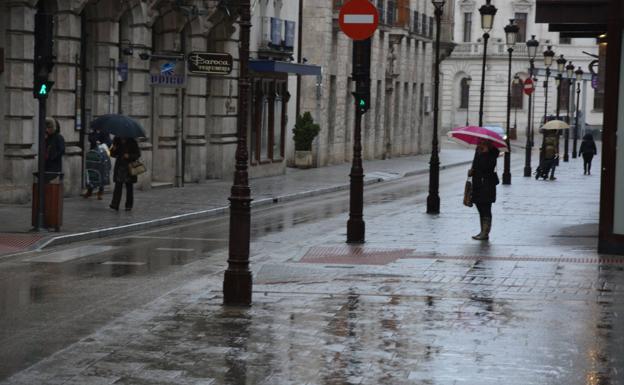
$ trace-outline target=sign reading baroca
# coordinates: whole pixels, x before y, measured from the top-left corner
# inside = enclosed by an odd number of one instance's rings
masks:
[[[233,60],[232,56],[226,53],[193,52],[188,55],[187,63],[188,61],[188,70],[193,73],[205,74],[226,75],[231,73],[233,66]]]

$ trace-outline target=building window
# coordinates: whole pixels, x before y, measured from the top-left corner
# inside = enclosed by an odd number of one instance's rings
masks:
[[[472,21],[472,13],[464,13],[464,17],[463,36],[463,42],[471,42]]]
[[[386,23],[390,25],[394,25],[396,22],[396,17],[395,0],[388,0],[387,3]]]
[[[570,89],[571,83],[570,79],[565,78],[561,80],[559,96],[560,110],[563,111],[567,111],[569,106],[570,100]]]
[[[517,43],[526,42],[527,30],[527,22],[528,14],[526,13],[515,13],[515,22],[518,27],[519,27],[519,31],[517,37]]]
[[[517,83],[519,84],[514,84],[512,81],[511,96],[511,108],[518,109],[523,109],[523,103],[524,99],[523,95],[524,85],[522,81],[521,81]]]
[[[561,36],[561,32],[559,38],[559,43],[562,44],[568,45],[572,43],[572,39],[569,37],[565,37]]]
[[[420,31],[420,27],[419,23],[420,21],[420,17],[419,12],[415,11],[413,13],[413,21],[412,32],[417,33]]]
[[[385,16],[384,8],[384,4],[385,0],[377,0],[377,8],[379,16],[379,23],[381,24],[385,24],[385,20],[384,16]]]
[[[463,109],[467,109],[468,108],[469,98],[469,91],[468,78],[462,78],[460,82],[460,101],[459,108]]]
[[[434,21],[433,17],[429,17],[429,33],[428,35],[429,37],[433,37],[434,32]]]
[[[426,36],[428,28],[427,27],[427,16],[424,14],[422,14],[421,32],[421,35]]]
[[[250,156],[252,164],[265,163],[284,159],[284,142],[285,136],[287,104],[290,96],[287,89],[287,81],[283,79],[278,79],[264,78],[262,79],[256,79],[253,84],[251,120]]]

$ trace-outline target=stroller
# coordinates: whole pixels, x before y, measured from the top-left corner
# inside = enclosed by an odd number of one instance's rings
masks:
[[[108,153],[108,149],[106,145],[100,145],[86,153],[86,186],[93,190],[110,184],[111,161]]]

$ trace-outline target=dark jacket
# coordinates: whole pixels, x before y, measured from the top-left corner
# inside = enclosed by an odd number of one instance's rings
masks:
[[[102,131],[93,131],[89,134],[88,138],[90,145],[90,149],[95,149],[97,146],[97,142],[99,142],[105,144],[110,148],[112,144],[112,142],[109,134]]]
[[[597,148],[592,136],[589,134],[584,137],[581,145],[579,150],[579,154],[583,155],[585,157],[592,157],[597,154]]]
[[[62,173],[62,158],[65,153],[65,142],[57,126],[57,130],[51,135],[47,135],[45,139],[45,172]]]
[[[472,201],[477,204],[480,203],[494,203],[496,200],[496,186],[498,183],[498,177],[495,171],[499,150],[493,147],[489,152],[486,153],[476,152],[472,165],[473,175],[472,181],[473,185],[472,194]]]
[[[126,143],[124,145],[119,138],[116,137],[111,148],[111,157],[116,158],[114,169],[113,180],[116,183],[137,183],[137,176],[132,176],[129,172],[129,164],[134,161],[138,160],[141,156],[138,144],[135,139],[126,139]],[[124,154],[128,154],[128,158],[124,159]]]

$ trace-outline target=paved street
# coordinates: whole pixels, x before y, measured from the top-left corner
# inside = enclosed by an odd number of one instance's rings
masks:
[[[490,243],[481,243],[469,239],[478,229],[477,211],[460,205],[466,166],[442,171],[442,213],[436,217],[425,214],[426,174],[368,187],[365,211],[367,242],[361,246],[345,246],[347,194],[341,192],[254,210],[253,221],[252,266],[254,273],[254,302],[251,308],[222,307],[221,285],[227,252],[224,241],[228,221],[216,219],[85,245],[80,244],[6,260],[1,266],[2,283],[11,275],[13,283],[3,286],[2,347],[2,361],[19,350],[20,338],[31,341],[23,346],[36,350],[37,337],[29,336],[28,327],[37,327],[42,361],[7,378],[1,384],[534,384],[624,384],[622,315],[624,282],[622,259],[595,253],[598,211],[599,176],[583,176],[579,159],[561,165],[556,182],[521,177],[521,162],[514,162],[513,186],[499,186]],[[10,291],[18,286],[23,294],[17,298]],[[5,310],[18,308],[9,318]]]
[[[103,201],[98,201],[93,197],[87,200],[79,197],[64,199],[64,222],[60,233],[29,233],[31,226],[31,205],[0,205],[0,217],[14,219],[0,223],[0,255],[23,251],[33,247],[45,245],[51,242],[58,244],[74,242],[80,240],[99,238],[121,232],[146,229],[191,219],[205,218],[224,213],[228,209],[231,181],[223,180],[214,180],[201,184],[188,184],[183,188],[162,188],[136,192],[134,211],[128,213],[109,210],[111,195],[106,193]],[[251,179],[252,197],[256,206],[280,201],[296,199],[349,188],[350,163],[305,170],[289,168],[285,175]],[[365,161],[366,183],[370,184],[428,171],[429,154],[410,157],[401,157],[384,160]],[[440,156],[443,168],[471,161],[472,151],[443,139],[442,144],[443,150]]]

